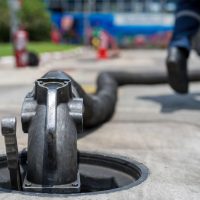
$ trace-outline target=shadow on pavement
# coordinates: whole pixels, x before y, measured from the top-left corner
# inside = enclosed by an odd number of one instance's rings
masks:
[[[190,93],[192,94],[185,95],[181,95],[175,94],[169,95],[151,96],[142,96],[137,98],[140,99],[149,101],[152,101],[158,103],[162,106],[161,111],[161,112],[166,113],[170,113],[181,110],[200,110],[200,93]]]

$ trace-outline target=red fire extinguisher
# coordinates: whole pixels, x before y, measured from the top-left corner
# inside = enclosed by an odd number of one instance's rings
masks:
[[[14,51],[16,63],[16,67],[24,67],[28,65],[28,53],[27,49],[28,37],[28,33],[24,30],[20,29],[15,33],[14,38]]]
[[[99,46],[97,58],[100,59],[107,59],[108,57],[109,40],[108,34],[104,31],[102,30],[100,34],[100,46]]]

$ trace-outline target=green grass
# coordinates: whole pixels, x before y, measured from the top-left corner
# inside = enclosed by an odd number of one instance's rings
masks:
[[[28,45],[28,49],[29,51],[33,51],[39,54],[46,52],[66,51],[68,51],[78,47],[79,46],[74,45],[64,44],[54,44],[50,42],[30,42]],[[12,54],[12,47],[10,43],[0,43],[0,57],[5,56],[13,55]]]

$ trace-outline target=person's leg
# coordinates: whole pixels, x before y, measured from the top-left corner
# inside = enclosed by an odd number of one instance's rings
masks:
[[[169,81],[170,86],[177,92],[182,94],[188,92],[188,86],[187,65],[187,61],[191,47],[191,41],[193,37],[197,32],[199,28],[200,24],[200,1],[198,0],[179,0],[177,4],[177,8],[175,25],[173,34],[172,39],[169,46],[168,53],[167,62],[167,66]]]
[[[170,45],[171,48],[173,46],[183,48],[188,50],[188,52],[190,51],[191,47],[191,41],[193,37],[197,32],[199,28],[200,24],[200,1],[198,0],[178,0],[177,6],[176,17],[175,25],[172,38]]]

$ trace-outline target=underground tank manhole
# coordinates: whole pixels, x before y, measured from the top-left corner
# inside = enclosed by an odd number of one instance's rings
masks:
[[[142,164],[130,159],[122,157],[104,154],[94,153],[81,152],[79,155],[79,167],[81,187],[81,193],[87,193],[100,192],[98,193],[107,192],[111,192],[124,189],[130,188],[138,185],[145,181],[148,175],[148,171],[147,167]],[[10,179],[9,172],[7,166],[7,160],[5,154],[0,157],[0,190],[5,191],[10,191]],[[24,152],[20,154],[20,165],[22,177],[24,180],[24,174],[26,174],[27,160],[27,154],[24,150]]]

